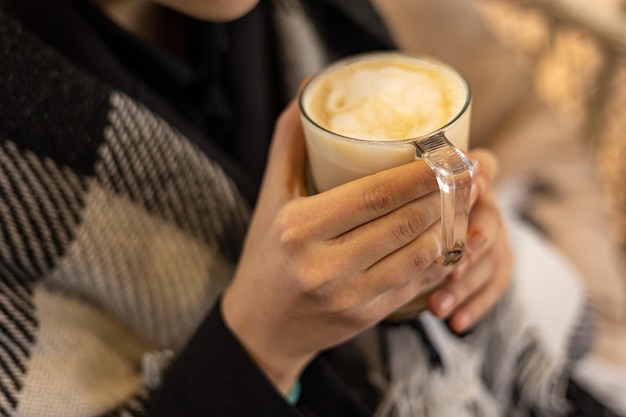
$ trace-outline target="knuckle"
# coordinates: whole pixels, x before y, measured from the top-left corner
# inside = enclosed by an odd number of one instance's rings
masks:
[[[372,212],[377,215],[381,215],[386,213],[390,211],[393,207],[393,199],[390,191],[388,187],[382,185],[377,187],[366,192],[363,198],[363,203],[366,209]]]
[[[308,263],[301,262],[298,270],[297,289],[299,293],[309,299],[329,305],[336,303],[337,293],[337,286],[343,274],[340,268],[332,263],[319,262],[319,258]]]
[[[411,257],[411,267],[418,271],[422,271],[428,268],[434,261],[435,257],[430,249],[426,248],[422,248],[412,252]]]
[[[354,297],[347,293],[343,293],[345,294],[335,296],[328,304],[328,311],[337,316],[342,317],[346,320],[351,320],[355,318],[352,313],[357,303]]]
[[[407,215],[403,216],[398,222],[395,228],[391,229],[395,239],[402,242],[413,239],[417,236],[422,233],[425,228],[426,222],[424,214],[419,211],[413,211]]]
[[[281,248],[290,252],[302,248],[305,242],[305,237],[301,227],[301,223],[298,218],[298,214],[296,210],[292,210],[286,205],[278,214],[276,220],[276,230],[278,242]]]
[[[303,294],[309,299],[318,300],[324,300],[328,298],[328,292],[323,284],[322,280],[309,276],[309,277],[300,280],[299,290]]]
[[[424,192],[430,192],[435,191],[439,189],[439,187],[436,176],[428,166],[424,166],[415,176],[414,180],[418,189],[424,190]]]
[[[329,295],[328,286],[329,279],[328,275],[321,271],[311,272],[306,266],[301,266],[299,273],[296,274],[295,285],[298,293],[307,297],[307,298],[319,300],[327,299]]]

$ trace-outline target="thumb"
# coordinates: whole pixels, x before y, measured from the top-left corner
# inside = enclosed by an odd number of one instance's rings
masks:
[[[288,199],[307,194],[306,179],[306,151],[304,135],[298,107],[297,100],[293,100],[281,114],[276,123],[264,178],[263,183],[263,192],[267,189],[290,194],[282,196]]]

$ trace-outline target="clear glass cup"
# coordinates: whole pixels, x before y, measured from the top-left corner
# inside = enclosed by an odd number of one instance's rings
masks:
[[[313,187],[316,192],[321,192],[357,178],[422,158],[431,168],[436,176],[439,185],[441,198],[442,252],[437,262],[443,265],[452,265],[460,261],[465,250],[473,169],[471,162],[462,151],[468,148],[471,105],[471,93],[469,85],[463,76],[450,66],[431,58],[392,51],[367,53],[346,58],[328,66],[309,81],[303,90],[300,99],[300,112],[303,123]],[[408,137],[400,139],[381,138],[377,140],[365,139],[337,133],[323,127],[311,112],[311,98],[321,80],[338,70],[350,66],[366,66],[383,62],[397,62],[399,61],[427,68],[444,76],[460,98],[460,103],[445,123],[416,137]],[[425,309],[425,295],[421,301]]]

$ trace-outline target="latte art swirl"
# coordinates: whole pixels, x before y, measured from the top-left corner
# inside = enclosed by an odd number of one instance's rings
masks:
[[[460,149],[467,149],[471,106],[471,93],[466,82],[460,74],[453,69],[435,60],[393,52],[379,52],[349,57],[332,64],[318,74],[304,87],[300,99],[300,107],[313,186],[316,191],[323,191],[364,176],[415,160],[417,151],[412,141],[424,139],[442,130],[448,140]]]
[[[458,113],[464,103],[464,97],[461,93],[456,81],[442,73],[426,66],[404,61],[398,59],[381,62],[367,62],[341,68],[321,79],[312,92],[309,103],[310,116],[322,127],[338,134],[355,138],[371,140],[397,140],[418,137],[442,127]]]

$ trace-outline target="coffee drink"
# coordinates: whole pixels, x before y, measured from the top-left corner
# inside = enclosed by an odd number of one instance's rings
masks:
[[[381,53],[365,55],[332,65],[311,81],[306,87],[301,98],[301,106],[314,185],[317,191],[323,191],[359,177],[414,160],[415,150],[411,143],[446,127],[446,137],[461,149],[467,149],[469,122],[469,94],[466,82],[453,69],[431,60],[394,53]]]
[[[399,140],[420,137],[442,127],[459,112],[465,101],[463,86],[447,74],[442,73],[422,62],[417,63],[396,56],[395,60],[362,62],[342,67],[318,80],[309,94],[308,101],[305,105],[311,118],[324,128],[340,135],[367,140]]]
[[[333,64],[312,79],[305,87],[299,99],[314,191],[321,192],[358,178],[420,158],[426,160],[437,177],[441,192],[442,256],[436,261],[444,265],[452,265],[460,260],[464,252],[469,212],[469,197],[473,168],[468,159],[459,149],[467,149],[468,142],[471,95],[466,81],[454,70],[446,65],[430,59],[393,52],[382,52],[351,57]],[[387,318],[395,320],[413,317],[426,308],[427,294],[441,283],[436,283]]]

